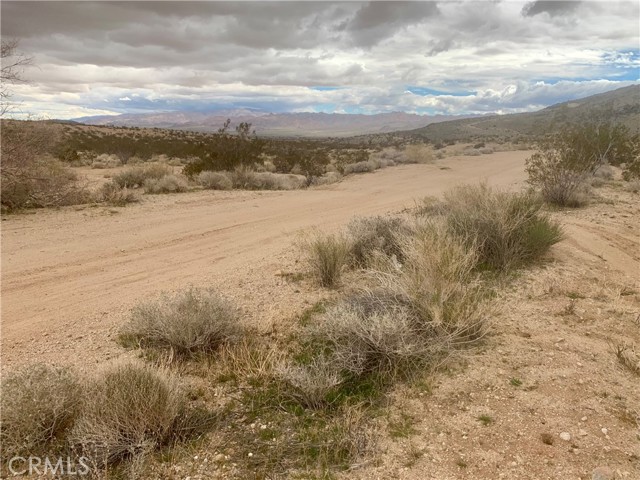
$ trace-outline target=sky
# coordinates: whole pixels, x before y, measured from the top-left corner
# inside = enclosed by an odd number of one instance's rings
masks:
[[[1,0],[1,39],[19,39],[19,50],[33,58],[33,65],[22,73],[27,82],[9,86],[18,106],[13,115],[65,119],[93,115],[171,111],[215,111],[241,108],[272,112],[380,113],[398,111],[422,114],[463,114],[508,113],[537,110],[552,104],[603,92],[640,82],[640,3],[636,1],[496,1],[383,2],[33,2]]]

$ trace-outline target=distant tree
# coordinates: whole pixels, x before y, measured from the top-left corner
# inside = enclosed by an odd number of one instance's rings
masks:
[[[12,106],[9,100],[12,95],[10,85],[25,82],[23,75],[24,68],[32,64],[32,58],[22,53],[17,50],[19,41],[15,40],[3,40],[1,41],[0,54],[1,59],[0,90],[0,116],[5,116],[6,113],[10,111]]]

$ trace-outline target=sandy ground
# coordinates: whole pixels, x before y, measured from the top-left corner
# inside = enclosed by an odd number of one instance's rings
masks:
[[[402,210],[426,195],[436,195],[456,184],[486,180],[492,184],[511,187],[524,180],[523,162],[531,152],[519,151],[472,157],[452,157],[431,165],[400,166],[350,178],[331,186],[303,191],[275,192],[201,192],[177,195],[144,196],[143,204],[119,208],[100,207],[38,211],[28,215],[4,216],[2,224],[2,363],[4,367],[39,360],[47,362],[79,364],[98,362],[121,352],[107,339],[133,305],[150,295],[190,285],[217,285],[225,293],[259,312],[258,321],[269,324],[282,314],[280,307],[274,307],[274,299],[295,305],[295,288],[276,276],[295,255],[291,255],[292,243],[300,232],[311,227],[332,228],[345,224],[355,215],[367,215]],[[274,283],[285,287],[274,296],[263,289]]]
[[[596,189],[596,199],[588,208],[555,212],[551,215],[565,226],[566,238],[553,249],[545,262],[518,273],[496,302],[497,310],[488,342],[433,377],[430,389],[400,387],[393,393],[388,415],[376,419],[378,444],[374,454],[340,478],[371,480],[382,478],[416,480],[493,479],[640,479],[640,378],[621,365],[614,352],[617,345],[627,344],[640,359],[640,197],[616,183]],[[293,245],[300,232],[316,227],[326,230],[344,226],[352,216],[401,211],[425,195],[436,195],[456,184],[484,180],[509,188],[520,188],[525,177],[522,164],[530,152],[506,152],[478,157],[451,157],[432,165],[401,166],[354,177],[329,187],[295,192],[206,192],[146,197],[143,204],[120,208],[63,209],[2,218],[2,367],[10,368],[37,360],[86,368],[126,354],[112,339],[134,304],[157,293],[190,285],[214,286],[240,304],[246,317],[268,331],[290,323],[308,305],[334,294],[282,275],[305,270]],[[212,447],[205,442],[179,465],[164,464],[158,478],[192,479],[227,478],[225,471],[211,468]],[[411,430],[404,439],[386,435],[391,420],[401,416],[410,418]]]

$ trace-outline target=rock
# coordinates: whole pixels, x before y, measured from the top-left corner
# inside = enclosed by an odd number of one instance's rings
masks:
[[[614,480],[614,472],[610,468],[605,466],[601,466],[594,469],[592,473],[592,480]]]
[[[608,433],[608,429],[606,428],[602,428],[601,430],[604,435],[606,436]]]
[[[580,429],[578,434],[580,435],[578,436],[587,436],[588,434],[585,429]]]
[[[226,459],[225,455],[223,454],[218,454],[213,457],[213,461],[217,463],[223,463]]]
[[[571,440],[571,436],[569,432],[563,432],[559,434],[559,436],[562,440],[567,441],[567,442]]]

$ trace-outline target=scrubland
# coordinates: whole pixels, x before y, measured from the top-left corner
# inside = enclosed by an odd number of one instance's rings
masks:
[[[469,145],[458,155],[438,157],[433,146],[381,150],[340,173],[372,172],[387,162],[410,164],[303,191],[225,191],[252,182],[273,182],[273,172],[241,169],[196,177],[204,189],[174,196],[150,195],[139,205],[125,207],[97,205],[6,216],[3,226],[3,304],[2,455],[84,455],[98,478],[588,478],[595,472],[631,479],[640,471],[638,387],[640,229],[635,219],[640,212],[638,191],[617,166],[580,172],[579,209],[560,207],[526,185],[525,164],[531,169],[533,151],[481,152],[487,145]],[[180,191],[181,180],[168,160],[118,169],[96,189],[106,196]],[[412,160],[397,162],[395,154]]]

